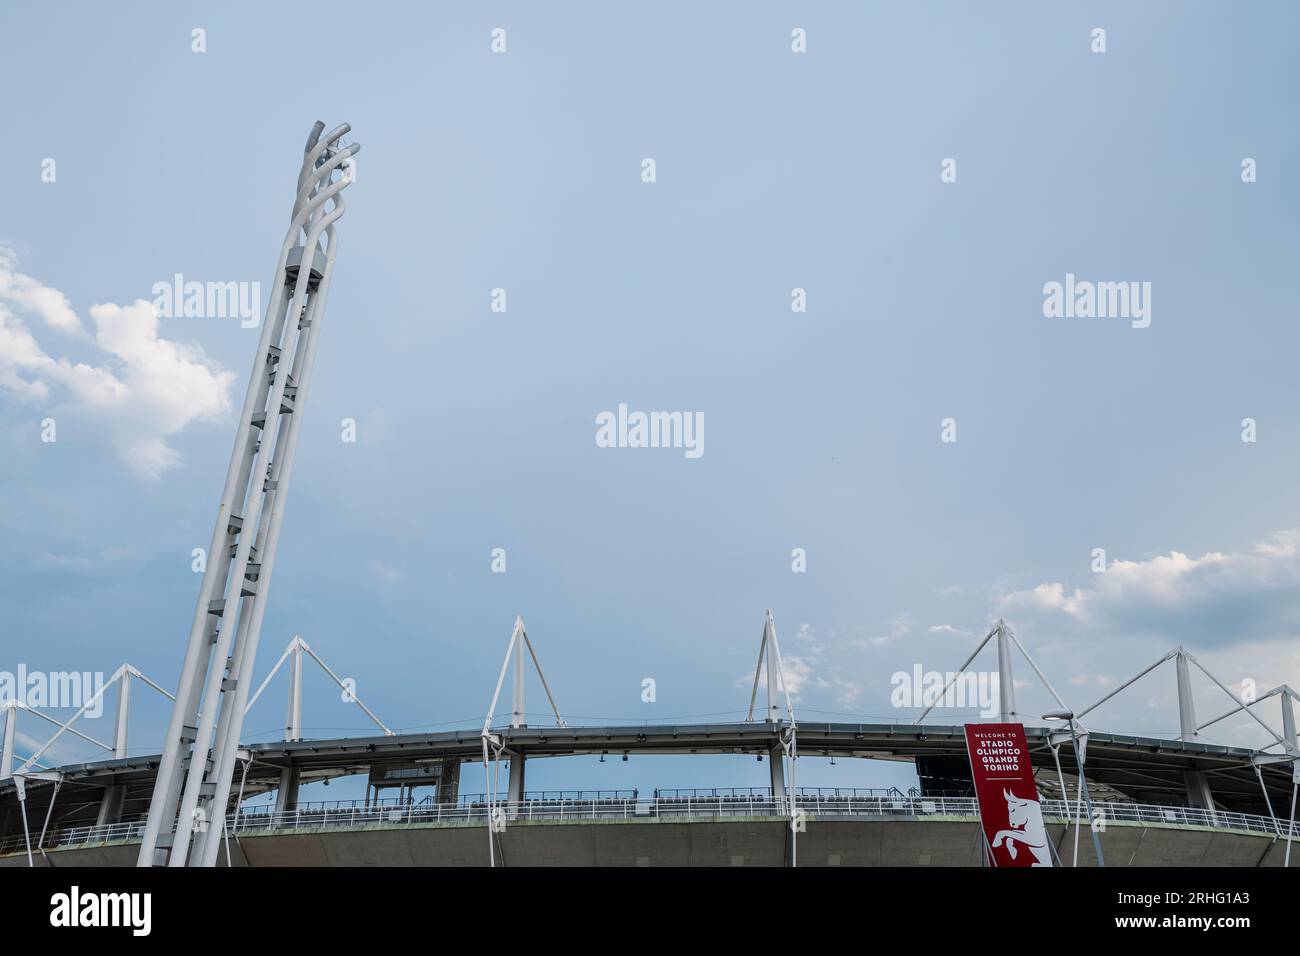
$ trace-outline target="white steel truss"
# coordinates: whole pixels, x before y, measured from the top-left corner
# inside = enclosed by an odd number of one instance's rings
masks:
[[[1086,799],[1086,782],[1083,778],[1088,736],[1081,719],[1112,699],[1166,662],[1173,661],[1175,665],[1179,723],[1178,740],[1197,741],[1201,739],[1200,731],[1243,710],[1272,738],[1272,742],[1258,750],[1253,760],[1266,803],[1273,815],[1272,801],[1264,785],[1260,765],[1287,761],[1292,764],[1293,787],[1290,820],[1294,824],[1297,795],[1300,791],[1300,750],[1297,746],[1296,725],[1293,703],[1300,696],[1287,685],[1282,685],[1251,701],[1243,700],[1182,646],[1175,647],[1087,707],[1077,712],[1070,709],[1005,622],[1000,619],[914,723],[920,724],[947,692],[948,688],[970,665],[982,649],[996,636],[998,643],[1000,707],[999,719],[1005,723],[1020,715],[1016,714],[1010,649],[1017,648],[1071,723],[1071,731],[1053,732],[1049,740],[1064,797],[1065,785],[1060,769],[1058,748],[1067,739],[1073,739],[1081,784],[1079,800]],[[1234,708],[1203,724],[1197,724],[1190,674],[1193,666],[1198,669],[1235,704]],[[1216,808],[1207,778],[1201,770],[1192,769],[1185,772],[1189,805],[1200,807],[1213,816]],[[1251,708],[1275,696],[1280,698],[1283,730],[1280,735]],[[1281,746],[1282,753],[1268,753],[1273,746]],[[1290,843],[1288,839],[1285,865],[1289,865]],[[1076,816],[1076,862],[1077,858],[1078,823]]]
[[[205,821],[224,819],[292,469],[297,440],[308,392],[336,254],[335,224],[345,210],[341,193],[353,180],[351,161],[360,146],[340,144],[350,127],[345,124],[322,136],[324,123],[315,123],[305,146],[290,223],[273,276],[272,293],[264,319],[216,521],[141,846],[138,865],[214,866],[220,835]]]
[[[1300,755],[1300,751],[1297,747],[1297,728],[1294,707],[1294,702],[1300,699],[1300,695],[1287,684],[1283,684],[1249,701],[1242,699],[1238,706],[1197,727],[1197,732],[1241,711],[1246,710],[1275,696],[1279,698],[1281,711],[1282,731],[1280,742],[1285,753],[1295,756]],[[1269,744],[1264,749],[1265,751],[1277,744]]]
[[[295,635],[256,691],[252,694],[245,708],[245,716],[249,712],[271,681],[286,662],[290,663],[289,699],[286,716],[285,741],[302,740],[301,711],[302,677],[302,661],[304,655],[312,659],[343,692],[345,702],[356,704],[386,736],[394,736],[395,732],[380,720],[360,699],[353,688],[343,680],[315,653],[301,636]]]
[[[525,726],[525,701],[524,688],[525,666],[523,654],[525,647],[543,687],[558,727],[567,726],[558,710],[521,616],[517,616],[506,651],[502,666],[481,732],[482,751],[485,776],[485,790],[488,807],[489,864],[495,868],[497,855],[497,833],[504,828],[507,813],[510,807],[517,808],[524,800],[524,756],[518,753],[509,754],[508,794],[505,808],[499,802],[500,757],[508,751],[502,737],[491,730],[496,709],[507,672],[513,667],[511,728]]]
[[[1273,816],[1273,808],[1259,768],[1264,763],[1290,762],[1292,766],[1292,795],[1289,820],[1294,828],[1297,792],[1300,788],[1300,754],[1296,746],[1294,711],[1291,705],[1296,694],[1286,685],[1276,688],[1257,700],[1247,702],[1231,690],[1193,655],[1181,646],[1177,646],[1083,711],[1084,715],[1097,708],[1163,664],[1171,660],[1175,662],[1180,733],[1177,740],[1196,741],[1200,739],[1200,730],[1244,710],[1273,740],[1267,747],[1282,746],[1282,754],[1268,754],[1261,748],[1253,760],[1266,803]],[[1194,665],[1237,706],[1204,724],[1197,725],[1190,675],[1190,665]],[[1186,770],[1185,774],[1189,805],[1201,807],[1213,814],[1216,810],[1214,798],[1206,775],[1201,770]],[[1252,709],[1252,705],[1275,695],[1281,696],[1284,734],[1280,734],[1271,727]],[[1289,866],[1292,839],[1288,836],[1284,866]]]
[[[0,706],[0,712],[4,713],[3,743],[0,747],[0,779],[21,775],[30,776],[31,768],[44,769],[39,761],[66,732],[104,750],[111,751],[116,760],[127,757],[127,740],[131,693],[131,679],[137,679],[169,699],[175,700],[172,695],[129,663],[124,663],[113,674],[68,720],[62,722],[18,701],[9,701]],[[73,724],[83,717],[114,684],[119,684],[118,708],[116,716],[114,740],[112,744],[102,742],[74,728]],[[13,766],[17,731],[16,720],[19,712],[29,713],[54,725],[56,731],[15,770]]]
[[[1012,665],[1012,648],[1018,650],[1060,708],[1070,709],[1004,620],[1000,618],[957,671],[953,673],[937,696],[913,723],[920,724],[925,718],[944,698],[948,690],[967,670],[976,657],[990,641],[996,638],[999,664],[999,722],[1011,722],[1018,715],[1015,710],[1014,677]],[[1080,738],[1086,740],[1086,732],[1076,714],[1076,720],[1081,730]]]
[[[246,716],[283,665],[289,662],[289,688],[285,722],[284,741],[302,740],[302,667],[304,655],[312,659],[343,692],[343,701],[357,705],[386,736],[395,736],[394,732],[377,717],[357,696],[353,687],[342,680],[309,646],[299,635],[295,635],[248,702],[244,712]],[[281,771],[276,807],[278,812],[285,812],[296,806],[301,773],[297,768],[287,767]],[[242,798],[243,777],[236,799],[236,814]],[[244,772],[245,777],[249,765],[245,759]]]
[[[791,866],[797,865],[797,833],[806,824],[796,805],[795,765],[797,758],[797,724],[790,696],[772,612],[766,609],[746,722],[752,724],[760,679],[764,674],[766,679],[766,705],[765,720],[779,727],[780,744],[768,754],[771,786],[774,803],[789,813],[791,836]],[[780,696],[784,697],[786,718],[783,723],[780,707]],[[787,764],[789,772],[789,788],[785,784]]]
[[[42,845],[52,817],[55,802],[64,778],[63,772],[45,767],[38,761],[64,734],[68,733],[103,749],[112,751],[115,760],[128,757],[128,735],[132,678],[137,679],[169,699],[173,696],[129,663],[124,663],[67,721],[61,722],[35,709],[17,701],[7,701],[0,709],[4,716],[3,743],[0,747],[0,779],[12,777],[21,812],[29,868],[34,865],[26,805],[26,780],[31,779],[50,781],[54,785],[37,845]],[[118,706],[115,721],[115,731],[112,745],[103,743],[71,726],[86,714],[114,683],[119,685]],[[17,728],[16,719],[20,711],[29,713],[55,725],[55,733],[14,771],[13,765]],[[115,785],[106,788],[100,804],[97,825],[101,826],[118,822],[121,816],[125,798],[126,785]]]
[[[1216,722],[1243,710],[1273,738],[1273,745],[1280,744],[1294,753],[1295,747],[1294,736],[1289,746],[1277,732],[1270,727],[1236,694],[1231,690],[1181,645],[1173,649],[1104,696],[1096,702],[1077,714],[1076,718],[1086,715],[1111,699],[1163,664],[1172,660],[1176,664],[1177,691],[1179,710],[1180,732],[1177,739],[1191,741],[1199,739],[1199,730],[1209,724],[1197,726],[1190,678],[1189,665],[1194,665],[1238,706],[1211,722]]]

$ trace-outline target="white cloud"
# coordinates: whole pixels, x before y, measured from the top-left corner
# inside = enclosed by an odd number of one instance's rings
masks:
[[[783,656],[783,671],[785,688],[790,694],[792,701],[797,702],[810,685],[815,684],[814,667],[814,661],[807,656],[797,655]],[[766,675],[765,669],[760,679],[760,687]]]
[[[99,303],[88,310],[96,328],[90,344],[99,353],[94,364],[51,355],[39,342],[21,316],[35,316],[51,329],[84,340],[87,334],[64,294],[16,271],[16,257],[11,250],[0,249],[0,388],[28,402],[55,402],[55,408],[87,421],[94,433],[102,435],[122,461],[141,477],[153,481],[180,463],[180,455],[167,441],[193,422],[218,420],[230,411],[229,392],[236,376],[207,358],[200,349],[160,338],[157,314],[150,303],[140,299],[126,306]]]
[[[969,630],[960,628],[947,624],[939,624],[928,626],[927,632],[933,634],[943,634],[950,635],[957,638],[969,640],[976,638],[975,632]]]
[[[895,670],[952,670],[964,660],[1002,615],[1068,706],[1078,712],[1090,706],[1180,643],[1232,690],[1240,693],[1248,680],[1261,693],[1284,681],[1300,688],[1300,531],[1283,531],[1261,543],[1235,551],[1210,550],[1196,557],[1175,551],[1141,560],[1111,561],[1108,571],[1079,582],[1048,582],[1020,589],[972,587],[971,616],[964,627],[945,622],[915,627],[906,613],[894,615],[886,625],[845,640],[803,625],[787,646],[786,671],[798,707],[858,712],[863,707],[888,715],[889,674]],[[1171,737],[1179,732],[1174,664],[1166,663],[1090,713],[1087,726],[1100,730]],[[1023,657],[1013,651],[1017,710],[1025,715],[1040,715],[1057,705]],[[1268,743],[1268,736],[1244,714],[1208,727],[1203,737],[1210,742],[1254,746]],[[1202,723],[1229,709],[1232,702],[1195,666],[1191,674],[1197,718]],[[996,668],[996,647],[990,642],[970,666],[975,671]],[[1278,726],[1277,701],[1268,701],[1260,716]],[[739,681],[748,691],[753,671]]]
[[[1092,587],[1069,589],[1059,581],[1005,594],[999,600],[1004,610],[1072,626],[1080,630],[1113,635],[1141,635],[1159,637],[1172,644],[1212,647],[1249,640],[1276,640],[1300,637],[1300,531],[1283,531],[1243,552],[1209,552],[1196,558],[1177,551],[1140,561],[1112,560],[1106,572],[1094,574]]]
[[[912,628],[912,616],[906,612],[895,616],[890,619],[888,632],[866,640],[866,645],[873,646],[880,646],[895,642],[910,635]],[[863,646],[860,641],[858,646]]]
[[[861,683],[845,676],[842,668],[827,660],[828,644],[817,637],[813,627],[807,623],[799,625],[792,644],[782,655],[784,686],[796,706],[812,697],[814,691],[829,695],[837,706],[856,706],[861,695]],[[758,698],[755,704],[756,711],[765,706],[766,666],[760,670]],[[753,671],[737,678],[737,686],[753,688]],[[780,708],[784,710],[784,699]]]
[[[1283,682],[1295,684],[1300,675],[1300,532],[1288,530],[1275,533],[1267,540],[1236,551],[1208,551],[1197,557],[1175,550],[1143,560],[1111,561],[1106,572],[1094,574],[1089,587],[1070,587],[1058,581],[1001,594],[998,602],[1042,667],[1077,711],[1090,705],[1177,645],[1183,645],[1230,689],[1240,694],[1249,681],[1260,694]],[[1088,716],[1091,726],[1117,732],[1141,732],[1172,737],[1179,729],[1174,665],[1167,662]],[[1269,738],[1247,716],[1241,714],[1205,730],[1205,740],[1233,745],[1263,745]],[[1203,722],[1231,708],[1231,700],[1194,666],[1191,675],[1197,719]],[[1263,706],[1261,716],[1274,727],[1280,726],[1276,701]]]
[[[1004,597],[1001,602],[1002,606],[1009,609],[1026,608],[1037,610],[1058,610],[1079,618],[1083,592],[1077,588],[1072,594],[1067,594],[1061,582],[1041,584],[1032,589],[1013,593]]]
[[[38,281],[15,271],[17,255],[11,250],[0,246],[0,300],[9,301],[24,311],[35,314],[51,327],[63,332],[84,336],[85,332],[66,296],[57,290],[46,287]]]

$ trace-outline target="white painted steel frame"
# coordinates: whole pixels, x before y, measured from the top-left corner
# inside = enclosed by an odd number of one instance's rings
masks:
[[[348,162],[360,148],[339,143],[350,128],[346,123],[322,137],[325,124],[317,122],[305,145],[291,221],[281,248],[219,508],[143,838],[138,865],[215,866],[221,828],[206,826],[204,821],[225,819],[234,765],[271,578],[295,450],[336,254],[334,223],[346,209],[340,194],[353,180]]]
[[[498,798],[499,790],[500,759],[506,748],[500,736],[491,731],[496,709],[506,676],[513,662],[512,703],[511,728],[524,726],[524,666],[523,649],[527,649],[555,717],[558,728],[567,726],[558,710],[521,616],[517,616],[481,732],[482,758],[484,767],[487,808],[490,866],[495,867],[497,855],[496,834],[504,825],[506,817],[505,807]],[[509,785],[512,803],[517,789],[522,801],[522,790],[524,759],[522,754],[511,754]]]

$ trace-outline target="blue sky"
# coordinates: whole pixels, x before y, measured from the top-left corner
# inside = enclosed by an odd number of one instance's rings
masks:
[[[199,584],[189,555],[209,538],[257,331],[228,318],[162,318],[138,350],[112,346],[111,316],[171,278],[268,283],[288,215],[302,142],[313,121],[352,123],[360,152],[259,656],[258,679],[299,633],[395,728],[481,723],[515,614],[523,614],[566,719],[585,723],[740,717],[766,606],[773,609],[805,719],[912,719],[888,703],[893,671],[952,668],[1003,614],[1077,708],[1182,641],[1226,680],[1300,684],[1296,490],[1300,428],[1293,387],[1298,278],[1295,8],[1286,4],[658,4],[325,4],[303,25],[282,5],[141,4],[0,10],[6,148],[0,155],[0,302],[9,336],[0,340],[0,668],[111,671],[125,659],[168,686],[175,682]],[[574,761],[530,769],[529,787],[761,785],[765,768],[721,760],[597,765]],[[597,448],[594,417],[618,406],[703,413],[707,451]],[[1044,317],[1043,285],[1066,277],[1152,283],[1152,323]],[[1097,714],[1102,730],[1174,732],[1172,670]],[[800,764],[804,783],[907,784],[907,767],[826,765]],[[319,682],[304,721],[320,737],[365,729]],[[140,708],[131,749],[156,753],[166,708]],[[272,691],[245,724],[252,740],[276,735],[283,699]],[[1255,741],[1245,720],[1211,729],[1221,743]],[[92,385],[111,374],[126,398],[106,402]],[[1026,714],[1048,706],[1030,681],[1020,692]],[[40,349],[19,362],[16,327]],[[791,312],[791,289],[807,290],[808,312]],[[791,53],[793,28],[807,30],[807,54]],[[791,573],[793,548],[807,550],[807,574]],[[40,442],[45,417],[58,421],[58,442]],[[492,289],[507,289],[507,312],[490,311]],[[358,421],[358,442],[339,441],[346,417]],[[1111,569],[1094,574],[1092,549],[1105,548]],[[657,702],[641,702],[642,678],[657,680]],[[941,161],[957,160],[957,182],[940,182]],[[952,417],[958,441],[940,442],[940,421]],[[489,49],[495,27],[506,29],[507,53]],[[1256,159],[1258,181],[1242,183],[1243,158]],[[489,568],[496,547],[508,553],[507,574]],[[1243,418],[1256,419],[1258,441],[1241,441]],[[1202,714],[1226,709],[1205,689]]]

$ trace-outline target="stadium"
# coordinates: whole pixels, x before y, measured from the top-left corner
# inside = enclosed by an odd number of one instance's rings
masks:
[[[288,660],[291,676],[285,741],[240,747],[237,789],[220,827],[215,864],[234,866],[983,866],[986,861],[963,726],[797,722],[788,698],[780,707],[781,673],[777,662],[766,708],[744,723],[570,727],[556,711],[554,727],[524,726],[522,648],[532,646],[519,621],[497,685],[498,696],[511,665],[516,667],[511,721],[498,727],[490,710],[482,732],[394,734],[358,700],[353,700],[385,733],[377,736],[310,740],[298,736],[303,659],[309,657],[334,674],[301,639],[294,639],[258,692]],[[1202,726],[1187,712],[1188,740],[1175,740],[1031,727],[1025,729],[1054,858],[1062,865],[1097,865],[1096,845],[1110,866],[1287,866],[1293,820],[1274,811],[1291,805],[1295,793],[1284,739],[1260,751],[1198,741],[1198,730],[1247,708],[1242,704]],[[39,751],[14,772],[12,749],[4,749],[5,777],[0,783],[0,866],[135,866],[162,756],[125,757],[37,770]],[[595,755],[625,759],[656,755],[744,755],[767,761],[772,786],[679,790],[530,792],[524,786],[528,762]],[[794,778],[799,756],[912,762],[922,786],[913,789],[799,788]],[[298,801],[300,786],[350,776],[367,780],[364,801]],[[1287,731],[1294,728],[1289,687],[1263,697],[1278,699]],[[143,677],[128,666],[113,681],[129,705],[131,680]],[[985,640],[1019,646],[1010,629],[1000,622]],[[1082,757],[1092,813],[1083,810],[1076,766]],[[1183,680],[1195,659],[1180,649],[1169,654]],[[762,645],[780,651],[769,614]],[[762,656],[751,696],[751,718],[764,671]],[[1080,819],[1098,842],[1079,840]],[[274,803],[245,805],[258,795],[273,795]],[[1000,655],[1010,687],[1009,653]],[[54,734],[74,731],[71,720]],[[10,707],[10,734],[18,709]]]
[[[109,744],[83,733],[75,716],[64,722],[12,701],[6,704],[0,770],[0,865],[21,867],[102,866],[980,866],[988,863],[963,726],[924,724],[934,701],[911,723],[812,722],[795,718],[772,612],[765,614],[745,721],[574,727],[562,718],[522,619],[517,618],[481,731],[394,734],[305,642],[296,637],[254,692],[253,671],[289,483],[336,254],[336,229],[359,146],[343,144],[350,127],[315,124],[306,142],[290,219],[243,407],[179,683],[173,692],[126,663],[95,695],[95,703],[116,688],[116,738]],[[1019,723],[1012,659],[1019,652],[1061,709],[1024,728],[1047,840],[1042,859],[1076,866],[1288,866],[1296,801],[1294,692],[1285,684],[1253,700],[1244,700],[1179,646],[1089,707],[1074,713],[1007,624],[999,620],[947,683],[966,673],[980,650],[997,647],[999,720]],[[616,791],[528,791],[524,768],[538,761],[593,755],[623,760],[654,755],[732,755],[767,761],[770,786]],[[1179,735],[1174,739],[1115,734],[1082,723],[1091,712],[1167,662],[1176,672]],[[301,725],[302,669],[307,660],[316,662],[382,732],[374,736],[305,740]],[[910,762],[921,785],[909,790],[799,787],[798,758]],[[156,755],[129,756],[126,737],[134,681],[173,702],[164,744]],[[290,684],[283,741],[243,743],[243,716],[286,664]],[[1240,713],[1265,730],[1269,743],[1258,750],[1205,741],[1205,727]],[[367,782],[364,801],[299,801],[303,785],[358,776]],[[112,752],[106,760],[50,766],[46,753],[67,734]],[[1190,684],[1193,667],[1219,687],[1230,710],[1198,723]],[[17,718],[29,712],[56,726],[52,737],[23,759],[17,755]],[[524,677],[534,667],[554,718],[553,727],[525,723]],[[1280,730],[1261,717],[1261,703],[1275,699],[1282,709]],[[496,720],[506,678],[512,674],[510,719]]]

